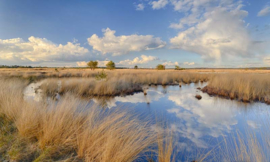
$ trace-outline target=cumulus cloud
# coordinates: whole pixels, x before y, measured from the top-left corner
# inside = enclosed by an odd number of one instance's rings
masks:
[[[258,15],[259,17],[264,16],[266,16],[270,14],[270,6],[268,5],[266,6],[260,11],[259,11]]]
[[[136,10],[140,11],[144,10],[145,7],[144,4],[140,3],[140,4],[135,5]]]
[[[135,34],[131,35],[127,35],[115,36],[116,31],[115,31],[108,28],[104,30],[103,31],[104,35],[101,39],[95,34],[91,36],[88,40],[89,45],[93,46],[93,49],[102,52],[103,54],[112,53],[114,56],[126,54],[133,51],[141,51],[155,49],[164,47],[167,44],[164,42],[159,38],[155,38],[151,35],[139,35]]]
[[[228,1],[220,1],[219,6],[202,6],[202,1],[196,0],[188,0],[191,4],[188,3],[184,5],[176,5],[175,8],[178,10],[185,10],[185,5],[190,6],[192,13],[185,18],[178,24],[179,28],[184,26],[188,26],[188,28],[178,33],[178,35],[170,39],[173,48],[183,49],[184,50],[199,54],[206,60],[213,60],[220,61],[221,57],[226,56],[230,57],[241,56],[246,56],[251,55],[255,47],[253,42],[250,37],[243,19],[248,15],[248,12],[241,9],[242,7],[241,2],[235,3]],[[200,19],[197,19],[197,14],[201,12],[201,7],[204,7],[203,14],[200,15]],[[194,20],[190,22],[187,21],[189,18]],[[210,4],[211,0],[204,0]]]
[[[168,0],[160,0],[156,1],[153,1],[149,3],[151,4],[153,9],[160,9],[164,7],[168,4]]]
[[[184,62],[184,65],[191,65],[189,66],[194,65],[196,64],[193,62]]]
[[[164,62],[163,65],[166,66],[172,66],[179,65],[179,63],[178,62],[166,61],[168,62]]]
[[[137,57],[132,60],[128,59],[123,61],[121,61],[118,63],[116,64],[121,65],[131,65],[140,64],[144,64],[150,62],[150,61],[159,60],[159,58],[152,56],[141,55],[141,58]]]
[[[8,39],[4,40],[0,39],[0,60],[13,61],[20,62],[29,62],[52,61],[66,61],[75,60],[79,58],[85,57],[85,54],[89,52],[87,48],[81,47],[79,43],[73,42],[69,42],[65,45],[60,44],[58,45],[50,41],[45,38],[39,38],[32,36],[28,38],[28,41],[24,41],[24,40],[20,38]]]
[[[109,61],[110,60],[101,61],[97,60],[98,64],[98,67],[105,67],[106,65]],[[76,62],[77,66],[82,67],[86,67],[87,66],[87,62],[86,61],[82,61],[80,62]]]
[[[224,102],[220,100],[216,100],[214,103],[209,96],[203,96],[205,94],[201,94],[203,97],[205,99],[198,102],[194,96],[196,89],[183,89],[180,91],[170,91],[168,98],[168,100],[172,101],[175,105],[173,108],[167,109],[168,112],[173,114],[183,122],[178,122],[174,129],[180,134],[181,138],[187,138],[197,145],[197,147],[206,148],[209,146],[205,141],[205,136],[209,136],[216,137],[223,136],[231,131],[234,125],[238,123],[236,116],[237,112],[233,109],[228,109],[228,105],[224,104]],[[213,105],[215,105],[216,109],[213,109]],[[231,108],[235,105],[230,105]]]

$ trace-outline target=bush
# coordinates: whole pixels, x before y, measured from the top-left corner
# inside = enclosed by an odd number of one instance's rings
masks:
[[[97,76],[96,74],[96,79],[99,80],[106,79],[107,75],[103,69],[100,73],[98,72]]]
[[[97,68],[98,64],[98,62],[96,61],[89,61],[87,64],[87,65],[91,70],[95,70]]]
[[[135,67],[134,65],[134,69],[138,69],[138,68],[137,64]]]
[[[156,69],[159,70],[165,70],[165,65],[160,64],[158,65],[157,65]]]
[[[115,69],[115,63],[113,61],[109,61],[106,65],[107,69],[111,69],[109,70]]]
[[[177,65],[175,65],[175,70],[185,70],[185,68],[181,68]]]

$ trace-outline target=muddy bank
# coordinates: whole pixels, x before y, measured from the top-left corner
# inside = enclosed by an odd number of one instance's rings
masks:
[[[235,92],[230,92],[222,89],[210,87],[209,86],[205,86],[201,91],[210,95],[211,96],[217,96],[233,100],[237,100],[248,103],[251,102],[262,102],[267,104],[270,105],[270,98],[266,96],[264,97],[254,96],[256,97],[251,97],[247,95],[242,94]]]

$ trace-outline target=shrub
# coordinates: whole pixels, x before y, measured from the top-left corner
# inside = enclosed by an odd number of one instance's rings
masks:
[[[115,69],[115,63],[113,61],[109,61],[106,65],[107,69],[111,69],[109,70]]]
[[[182,68],[177,65],[175,65],[175,70],[185,70],[185,68]]]
[[[100,73],[98,72],[97,76],[96,74],[96,79],[99,80],[106,79],[107,75],[103,69]]]
[[[87,64],[88,67],[92,70],[96,69],[98,65],[98,62],[96,61],[89,61]]]
[[[135,64],[134,69],[138,69],[138,66],[136,65]]]
[[[165,70],[165,65],[160,64],[158,65],[157,65],[156,69],[159,70]]]

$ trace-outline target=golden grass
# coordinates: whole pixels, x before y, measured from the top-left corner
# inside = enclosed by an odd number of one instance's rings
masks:
[[[174,149],[173,138],[172,132],[170,133],[158,133],[158,162],[166,162],[175,161]]]
[[[58,152],[56,159],[63,159],[71,158],[70,154],[86,161],[132,161],[138,158],[139,154],[142,154],[147,148],[153,144],[156,138],[154,133],[150,128],[148,124],[140,121],[124,112],[117,111],[111,112],[105,112],[92,105],[92,107],[82,103],[75,97],[68,94],[63,97],[58,103],[44,104],[29,103],[23,100],[23,96],[22,91],[25,83],[18,80],[0,80],[1,89],[0,94],[0,115],[4,117],[14,128],[17,133],[12,136],[18,136],[32,141],[34,146],[37,146],[38,155],[35,159],[44,159],[44,156],[50,157]],[[12,157],[19,161],[22,153],[22,150],[18,149],[15,156],[12,150],[17,146],[15,145],[5,147],[11,152]],[[13,159],[7,156],[7,159]],[[39,153],[38,149],[42,149]],[[11,143],[5,143],[7,145]]]
[[[147,123],[139,121],[125,112],[117,111],[110,112],[103,111],[94,106],[81,103],[81,100],[72,94],[83,95],[109,95],[132,91],[129,87],[146,84],[170,84],[182,82],[186,83],[202,81],[209,81],[209,86],[248,96],[249,98],[269,96],[269,76],[266,74],[220,74],[216,75],[206,74],[175,72],[166,73],[162,72],[157,72],[149,73],[149,71],[139,72],[119,72],[115,71],[108,74],[109,79],[99,81],[93,78],[89,78],[51,79],[47,79],[41,87],[46,93],[51,94],[56,92],[65,93],[59,102],[46,104],[45,103],[39,104],[28,102],[23,99],[23,91],[28,82],[20,79],[0,79],[0,153],[5,155],[1,160],[15,160],[19,161],[29,156],[31,160],[42,161],[51,160],[82,159],[86,161],[133,161],[139,158],[152,145],[156,142],[158,143],[158,149],[157,156],[159,162],[166,162],[174,158],[173,139],[169,136],[163,136],[159,137],[152,131]],[[269,135],[267,132],[259,138],[254,134],[250,132],[245,138],[238,134],[231,142],[224,137],[224,144],[217,153],[211,151],[203,156],[197,161],[208,161],[210,157],[217,160],[223,159],[229,161],[267,161],[269,158]],[[258,139],[263,139],[264,146]],[[62,86],[57,85],[60,79]]]
[[[158,85],[179,85],[180,82],[187,83],[192,83],[192,82],[196,83],[200,81],[207,81],[213,75],[208,74],[188,73],[170,72],[171,73],[155,72],[150,73],[148,72],[133,72],[128,73],[122,72],[110,72],[107,77],[107,78],[102,80],[98,80],[94,78],[68,78],[70,79],[63,78],[59,79],[53,78],[44,80],[43,84],[41,85],[41,89],[48,95],[53,95],[58,92],[58,93],[63,94],[69,92],[73,93],[80,96],[111,96],[131,94],[135,92],[143,92],[143,85],[147,85],[151,84]]]
[[[260,139],[265,137],[263,136],[258,137],[255,132],[256,131],[248,131],[244,134],[242,134],[238,132],[230,138],[228,137],[229,138],[224,137],[224,143],[220,144],[219,148],[213,152],[217,155],[213,158],[216,160],[221,159],[225,161],[236,161],[255,162],[268,162],[270,157],[269,156],[270,151],[269,147],[270,146],[265,143],[269,143],[269,139],[263,140],[265,139]],[[261,140],[263,141],[259,141],[259,139]]]
[[[142,87],[138,84],[119,79],[115,78],[112,78],[108,80],[97,80],[93,78],[85,78],[79,79],[75,78],[72,78],[68,79],[48,79],[44,81],[40,88],[42,89],[44,93],[48,95],[52,95],[58,92],[58,93],[63,94],[69,92],[70,92],[77,95],[84,96],[114,96],[124,94],[132,94],[133,92],[137,92],[142,91]]]
[[[241,100],[256,100],[263,101],[267,102],[269,100],[270,102],[270,75],[268,74],[220,74],[215,76],[209,81],[208,86],[209,87],[214,88],[218,91],[222,90],[226,92],[225,93],[232,98],[237,98]]]

